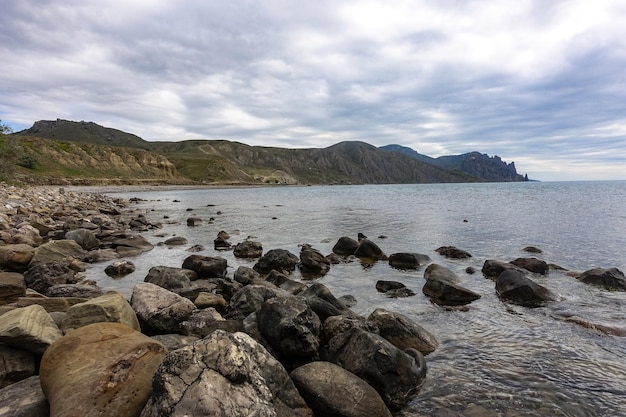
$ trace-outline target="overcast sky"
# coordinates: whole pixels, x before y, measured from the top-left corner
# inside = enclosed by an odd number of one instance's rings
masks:
[[[31,126],[37,120],[63,119],[93,122],[139,135],[146,140],[227,139],[254,145],[289,147],[325,147],[344,140],[361,140],[377,146],[398,143],[433,157],[477,150],[515,163],[519,172],[541,180],[626,179],[626,1],[620,0],[438,0],[391,1],[153,0],[21,0],[3,2],[0,11],[0,119],[17,131]]]

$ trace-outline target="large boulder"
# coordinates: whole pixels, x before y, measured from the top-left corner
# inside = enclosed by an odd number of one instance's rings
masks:
[[[435,264],[431,264],[426,270],[424,275],[426,282],[422,288],[422,292],[431,298],[436,304],[443,305],[455,306],[468,304],[480,298],[480,295],[470,290],[465,288],[458,284],[460,280],[454,272],[442,266]]]
[[[298,265],[302,273],[305,274],[317,276],[325,275],[330,269],[330,262],[320,251],[313,248],[308,245],[303,245],[300,254],[300,262]]]
[[[66,239],[73,240],[80,245],[83,249],[88,251],[96,249],[99,247],[100,243],[95,234],[91,230],[83,229],[74,229],[76,230],[71,230],[66,233],[65,236]]]
[[[511,263],[497,260],[493,260],[487,259],[484,263],[481,271],[485,277],[495,280],[500,274],[506,270],[515,270],[524,273],[524,269],[512,264]]]
[[[307,285],[299,281],[292,280],[286,275],[282,273],[275,270],[273,270],[266,276],[266,281],[285,291],[295,295],[300,293],[306,289]]]
[[[531,272],[542,274],[546,274],[549,270],[549,265],[544,261],[536,258],[530,257],[532,258],[518,258],[510,262],[510,263],[519,267],[527,270]]]
[[[61,325],[61,329],[66,333],[70,330],[85,326],[91,324],[101,322],[114,322],[123,324],[135,330],[140,331],[139,323],[136,315],[126,299],[118,292],[111,291],[99,297],[94,298],[83,303],[76,304],[70,307],[62,321]]]
[[[470,253],[464,250],[458,248],[454,246],[442,246],[435,250],[436,252],[445,257],[455,259],[463,259],[473,257]]]
[[[354,255],[360,258],[366,258],[372,260],[379,260],[386,259],[386,256],[378,245],[372,241],[366,238],[361,238],[359,242],[358,246],[354,253]]]
[[[80,245],[73,240],[69,240],[54,240],[46,243],[36,248],[35,252],[31,261],[31,265],[42,263],[49,263],[53,262],[62,263],[68,263],[74,260],[82,260],[85,256],[86,253]]]
[[[359,244],[356,240],[346,236],[342,236],[332,248],[333,253],[343,256],[349,256],[354,254],[359,245]]]
[[[262,244],[259,242],[246,240],[237,244],[233,247],[233,253],[235,257],[240,258],[259,258],[262,256],[263,250]]]
[[[338,300],[326,286],[320,283],[314,283],[301,293],[299,295],[305,298],[311,308],[323,323],[329,317],[339,315],[344,315],[353,316],[355,315],[350,309],[345,307],[343,303]]]
[[[29,245],[23,244],[12,244],[8,245],[0,246],[0,268],[10,271],[24,272],[27,269],[35,253],[35,248]]]
[[[426,364],[421,353],[413,349],[402,351],[381,336],[355,327],[330,339],[321,351],[322,359],[339,365],[363,379],[378,392],[387,406],[396,410],[405,406],[412,397],[416,394],[426,375]]]
[[[372,387],[359,377],[335,364],[323,361],[317,361],[296,368],[290,375],[295,385],[307,403],[312,409],[316,416],[359,417],[391,417],[392,415],[379,394]]]
[[[257,313],[258,326],[261,333],[270,345],[283,357],[287,359],[308,359],[316,356],[320,345],[319,335],[321,330],[321,323],[319,318],[311,309],[306,299],[296,296],[289,297],[273,297],[264,302],[261,308]]]
[[[195,309],[195,305],[190,300],[156,285],[149,283],[138,283],[133,290],[131,300],[131,305],[139,320],[142,330],[152,333],[159,334],[176,333],[180,332],[180,323],[188,318]]]
[[[22,349],[17,349],[4,345],[0,344],[0,389],[29,377],[35,374],[36,365],[34,354]],[[0,404],[0,410],[2,407],[0,402]]]
[[[96,323],[69,332],[49,348],[43,356],[40,370],[41,386],[50,404],[51,416],[78,416],[85,417],[116,416],[137,417],[145,405],[151,392],[151,382],[156,370],[164,358],[167,352],[164,346],[139,332],[119,323]]]
[[[496,294],[503,300],[509,301],[516,304],[529,307],[536,307],[544,304],[549,301],[555,301],[559,298],[547,288],[536,283],[525,275],[525,273],[517,270],[507,269],[499,275],[496,281]]]
[[[50,316],[42,306],[38,305],[29,305],[31,306],[15,309],[7,312],[0,316],[0,343],[29,351],[36,354],[41,354],[53,343],[63,335]]]
[[[0,305],[10,303],[16,301],[19,297],[23,297],[26,292],[26,286],[24,277],[22,274],[15,272],[0,272]]]
[[[222,278],[226,275],[227,265],[227,260],[220,257],[213,257],[198,255],[190,255],[183,261],[182,268],[194,271],[201,278]]]
[[[421,266],[431,262],[431,258],[429,256],[417,253],[407,253],[403,252],[401,253],[395,253],[389,256],[388,261],[390,266],[399,269],[417,269]]]
[[[199,279],[196,272],[189,269],[164,266],[155,266],[150,268],[143,282],[151,283],[172,291],[182,288],[187,288],[191,286],[191,281]]]
[[[313,417],[312,413],[296,389],[283,366],[258,343],[248,335],[238,332],[233,334],[221,330],[217,330],[204,339],[169,353],[157,371],[152,383],[152,393],[140,417],[184,416],[281,417]]]
[[[411,348],[421,352],[424,356],[438,349],[439,343],[435,336],[421,326],[400,313],[392,312],[382,308],[378,308],[369,315],[367,320],[376,326],[379,334],[399,349],[403,350]]]
[[[50,410],[48,402],[41,388],[39,375],[30,377],[8,386],[0,390],[0,417],[50,417]]]
[[[238,267],[233,276],[234,280],[244,285],[248,285],[253,283],[261,279],[261,277],[259,273],[253,269],[249,267],[243,265]]]
[[[298,257],[287,250],[283,249],[273,249],[264,254],[253,267],[253,269],[262,274],[267,274],[272,270],[276,270],[283,273],[289,273],[294,271],[299,261]]]
[[[283,296],[286,294],[279,289],[275,289],[262,285],[246,285],[234,294],[230,301],[229,308],[229,317],[242,319],[250,314],[259,311],[266,300],[279,296]]]
[[[111,241],[111,245],[121,257],[128,257],[135,256],[151,250],[155,247],[143,237],[139,235],[120,233]]]
[[[75,275],[75,271],[64,264],[56,262],[49,262],[36,264],[27,270],[24,274],[24,278],[26,286],[44,295],[51,286],[59,284],[72,284],[76,282]]]
[[[585,283],[602,287],[606,289],[613,290],[626,291],[626,279],[624,273],[620,270],[616,268],[611,268],[607,269],[603,268],[594,268],[596,269],[591,269],[584,272],[577,277],[578,280]]]

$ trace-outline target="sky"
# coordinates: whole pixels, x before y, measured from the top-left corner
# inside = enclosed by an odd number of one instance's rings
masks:
[[[392,1],[168,0],[21,0],[3,2],[0,12],[0,120],[17,132],[40,120],[90,121],[138,135],[149,141],[176,141],[188,139],[226,139],[253,145],[320,149],[342,141],[360,140],[375,145],[400,144],[432,157],[478,151],[515,163],[518,172],[542,181],[626,179],[626,2],[619,0],[396,0]]]

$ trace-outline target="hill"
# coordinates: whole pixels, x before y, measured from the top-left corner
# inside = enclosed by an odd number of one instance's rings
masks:
[[[24,151],[22,158],[13,160],[18,175],[22,180],[32,182],[53,181],[120,182],[147,181],[175,183],[222,184],[355,184],[474,182],[485,178],[464,171],[460,165],[419,154],[408,155],[395,149],[386,150],[358,141],[342,142],[326,148],[293,149],[253,146],[227,140],[188,140],[177,142],[148,142],[137,136],[90,122],[75,122],[57,119],[56,121],[38,121],[29,129],[9,135]]]

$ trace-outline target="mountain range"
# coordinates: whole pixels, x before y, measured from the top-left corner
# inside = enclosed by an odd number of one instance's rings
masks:
[[[0,161],[0,166],[17,180],[32,183],[80,183],[89,184],[114,183],[224,184],[361,184],[523,181],[528,179],[517,173],[513,162],[507,164],[496,156],[492,157],[478,152],[435,158],[420,154],[413,149],[397,145],[378,147],[359,141],[341,142],[325,148],[294,149],[253,146],[226,140],[187,140],[172,142],[149,142],[135,135],[89,122],[77,122],[58,119],[35,122],[31,128],[0,138],[4,142],[0,144],[9,150]]]

